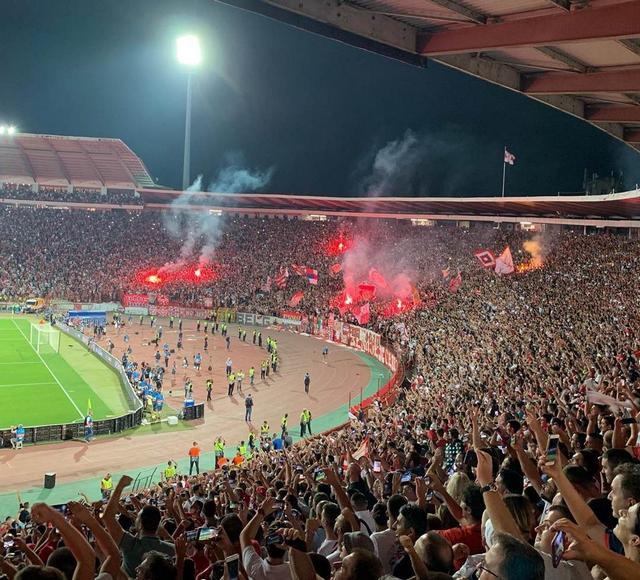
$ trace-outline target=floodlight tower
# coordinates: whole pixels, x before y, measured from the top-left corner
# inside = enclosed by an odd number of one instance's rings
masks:
[[[191,112],[191,98],[192,88],[191,88],[193,72],[202,63],[202,55],[200,43],[198,37],[194,35],[186,35],[178,38],[176,43],[177,51],[177,60],[186,67],[188,72],[187,79],[187,88],[186,111],[184,151],[183,166],[183,190],[190,186],[190,158]]]

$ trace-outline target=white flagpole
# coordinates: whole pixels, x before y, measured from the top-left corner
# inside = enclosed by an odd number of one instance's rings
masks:
[[[503,157],[503,166],[502,187],[502,197],[504,197],[505,192],[505,188],[506,168],[506,147],[504,148]]]

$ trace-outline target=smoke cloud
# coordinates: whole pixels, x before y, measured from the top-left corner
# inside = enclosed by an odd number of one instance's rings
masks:
[[[264,188],[270,181],[274,171],[273,166],[266,170],[250,169],[244,166],[242,154],[225,155],[225,162],[223,167],[205,189],[203,189],[203,176],[199,175],[196,179],[171,205],[171,211],[165,216],[165,226],[171,235],[182,243],[178,259],[165,264],[160,271],[175,271],[193,260],[197,256],[198,265],[205,265],[210,263],[220,242],[225,222],[225,216],[212,214],[206,211],[194,211],[194,206],[206,205],[206,201],[202,196],[202,192],[228,193],[251,192]]]
[[[422,134],[409,129],[401,136],[371,150],[361,158],[352,175],[354,187],[358,194],[372,197],[387,196],[457,196],[472,193],[494,194],[498,192],[500,184],[500,175],[496,168],[501,168],[501,147],[498,143],[481,142],[456,125],[441,130]]]

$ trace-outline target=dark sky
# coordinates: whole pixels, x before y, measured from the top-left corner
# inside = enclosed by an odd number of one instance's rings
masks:
[[[205,61],[195,80],[192,155],[192,175],[203,173],[207,183],[224,164],[226,154],[242,155],[249,169],[275,169],[267,191],[323,195],[352,195],[360,192],[377,149],[411,131],[417,138],[410,163],[399,168],[400,177],[392,179],[391,188],[396,195],[490,195],[500,192],[503,145],[517,155],[517,165],[508,172],[507,191],[514,196],[580,191],[584,167],[602,174],[623,170],[629,187],[640,181],[640,158],[627,147],[585,123],[519,95],[430,62],[427,69],[417,69],[209,0],[184,0],[3,0],[0,22],[0,121],[14,123],[24,132],[121,138],[138,154],[161,184],[176,187],[181,181],[186,75],[174,58],[176,37],[186,32],[197,32],[205,44]]]

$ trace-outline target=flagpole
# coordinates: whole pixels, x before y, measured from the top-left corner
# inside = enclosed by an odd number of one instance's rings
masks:
[[[505,193],[505,188],[506,168],[506,162],[505,158],[506,154],[506,147],[504,148],[503,157],[503,166],[502,187],[502,197],[504,197]]]

